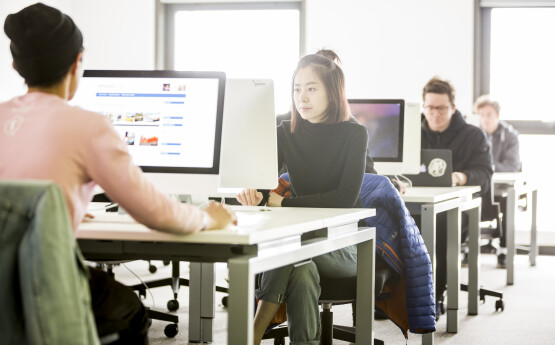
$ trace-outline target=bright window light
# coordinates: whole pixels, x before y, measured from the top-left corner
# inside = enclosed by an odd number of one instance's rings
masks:
[[[276,114],[287,112],[291,104],[291,79],[300,55],[299,48],[300,30],[298,10],[280,9],[282,10],[222,10],[178,11],[175,15],[174,69],[179,70],[215,70],[224,71],[228,78],[265,78],[274,80]]]
[[[490,87],[491,95],[497,99],[501,105],[503,118],[509,120],[540,120],[553,121],[552,109],[555,92],[555,47],[553,43],[553,34],[555,30],[555,8],[494,8],[491,15],[491,66]]]

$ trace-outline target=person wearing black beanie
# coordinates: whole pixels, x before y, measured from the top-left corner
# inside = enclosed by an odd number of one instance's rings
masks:
[[[90,174],[95,168],[94,158],[110,152],[118,152],[118,159],[112,159],[109,167],[102,167],[111,178],[117,174],[108,170],[129,171],[136,169],[126,151],[119,146],[121,139],[102,115],[90,112],[67,104],[75,93],[81,74],[81,63],[83,40],[81,32],[70,17],[54,8],[38,3],[7,16],[4,26],[5,32],[11,41],[10,47],[13,58],[13,66],[24,79],[28,87],[27,93],[0,104],[0,179],[21,179],[52,180],[60,186],[64,194],[67,208],[75,230],[82,220],[88,203],[92,197],[93,182],[106,176]],[[97,326],[87,324],[85,320],[75,320],[81,326],[82,334],[75,330],[59,330],[55,332],[43,332],[40,336],[48,333],[48,339],[43,341],[54,344],[69,343],[98,343],[101,329],[98,324],[123,326],[117,344],[148,344],[148,331],[150,324],[146,309],[136,294],[128,287],[116,281],[104,271],[89,267],[88,277],[91,307]],[[44,320],[45,327],[53,328],[67,326],[63,321],[56,322],[56,315],[52,315],[52,321]],[[96,134],[108,143],[108,148],[94,142]],[[62,314],[79,315],[72,310],[60,310]],[[67,339],[78,334],[89,339]],[[144,184],[144,180],[139,176],[137,183]],[[21,298],[29,297],[22,291]],[[138,188],[134,185],[123,188]],[[9,339],[11,334],[2,334]],[[75,309],[86,307],[75,305]],[[15,335],[19,330],[13,329]]]
[[[65,76],[83,48],[83,37],[79,29],[70,17],[56,9],[40,3],[36,3],[23,9],[17,13],[8,15],[5,21],[4,30],[10,41],[10,48],[13,58],[13,66],[23,78],[28,86],[49,86],[58,82]]]

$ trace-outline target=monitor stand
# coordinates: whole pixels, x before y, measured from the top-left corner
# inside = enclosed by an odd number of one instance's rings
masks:
[[[183,203],[186,203],[200,207],[205,206],[208,204],[209,200],[209,195],[207,194],[173,194],[168,197],[172,197],[178,200]]]

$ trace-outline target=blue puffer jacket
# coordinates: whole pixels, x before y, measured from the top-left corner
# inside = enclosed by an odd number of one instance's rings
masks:
[[[411,332],[420,334],[435,331],[435,305],[432,277],[432,267],[430,259],[419,230],[399,194],[388,178],[379,175],[365,174],[361,190],[361,200],[364,207],[376,209],[376,216],[366,219],[366,224],[371,227],[376,227],[376,255],[381,256],[402,278],[391,289],[391,300],[400,299],[405,295],[406,305],[403,311],[403,303],[381,302],[377,301],[377,307],[383,310],[403,331],[406,337],[406,318],[408,318],[408,327]]]

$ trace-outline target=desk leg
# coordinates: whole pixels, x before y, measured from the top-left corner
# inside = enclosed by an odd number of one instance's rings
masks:
[[[447,297],[447,332],[454,333],[458,333],[458,320],[459,298],[460,274],[461,227],[460,218],[460,209],[459,207],[447,211]]]
[[[355,333],[356,344],[373,344],[374,340],[373,333],[373,319],[375,288],[374,284],[375,278],[375,239],[357,244],[357,284],[356,317],[356,335]]]
[[[432,280],[434,284],[432,288],[435,294],[435,275],[436,257],[435,253],[436,243],[436,213],[434,207],[430,205],[422,205],[421,210],[421,234],[428,251],[432,265]],[[428,333],[423,335],[422,336],[422,345],[434,345],[434,333]]]
[[[478,207],[468,210],[469,220],[469,236],[468,243],[469,247],[468,264],[468,315],[478,315],[479,295],[479,266],[480,244],[480,228],[479,224],[480,220],[480,204]]]
[[[506,225],[507,253],[506,261],[507,271],[507,285],[514,285],[514,261],[516,252],[515,239],[515,218],[517,209],[517,205],[516,192],[514,188],[509,188],[508,193],[507,200]]]
[[[531,266],[536,266],[536,258],[538,253],[537,238],[537,227],[536,223],[537,219],[537,189],[532,190],[532,215],[531,236],[531,240],[529,256]]]
[[[229,273],[229,294],[228,317],[228,344],[240,344],[251,345],[254,341],[253,327],[254,315],[254,276],[251,272],[248,258],[231,259],[228,263]]]
[[[213,320],[215,316],[215,269],[213,263],[190,263],[190,276],[189,299],[189,342],[194,343],[199,343],[212,342],[213,338]]]

